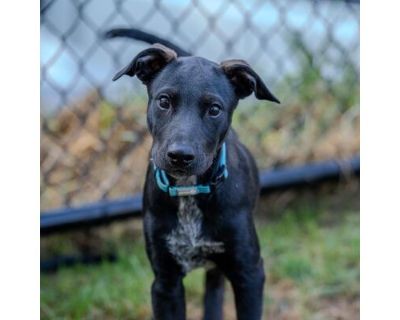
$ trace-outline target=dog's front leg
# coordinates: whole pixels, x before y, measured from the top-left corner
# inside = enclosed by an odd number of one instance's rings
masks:
[[[169,275],[168,277],[164,276],[156,276],[156,277],[152,285],[152,301],[154,316],[154,320],[183,320],[186,318],[185,313],[185,304],[184,289],[182,281],[182,277]]]
[[[169,251],[166,240],[167,236],[176,226],[176,214],[173,209],[169,211],[167,206],[163,206],[163,213],[148,210],[149,199],[144,197],[144,233],[146,245],[146,251],[152,267],[155,277],[151,290],[153,316],[154,320],[185,320],[185,302],[183,282],[184,274],[181,267],[176,261]],[[152,195],[154,189],[144,187],[147,191],[146,195]]]
[[[234,275],[231,276],[231,281],[234,292],[237,315],[237,320],[259,320],[262,318],[263,304],[263,290],[265,279],[265,277],[262,260],[261,260],[258,266],[250,269],[239,271]]]
[[[225,242],[226,252],[218,262],[219,266],[231,283],[234,293],[238,320],[261,320],[263,309],[263,289],[265,281],[265,276],[263,262],[260,253],[260,248],[254,224],[247,211],[243,210],[236,213],[232,211],[228,212],[229,220],[227,219],[225,223],[225,228],[222,232],[225,237]]]

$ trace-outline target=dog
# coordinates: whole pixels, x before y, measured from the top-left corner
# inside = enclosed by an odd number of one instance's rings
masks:
[[[252,215],[259,195],[258,170],[254,159],[248,150],[239,140],[231,125],[232,115],[240,100],[254,93],[258,99],[279,103],[278,99],[274,96],[251,66],[243,60],[228,60],[218,63],[196,56],[178,55],[176,51],[162,44],[155,44],[136,55],[131,62],[114,76],[114,81],[125,75],[138,78],[147,88],[148,97],[147,124],[153,139],[143,195],[143,220],[146,251],[155,276],[151,289],[153,315],[156,320],[162,319],[179,320],[186,318],[184,287],[182,281],[185,275],[195,268],[206,267],[204,306],[204,320],[222,320],[224,281],[225,276],[230,282],[234,292],[237,318],[251,320],[262,319],[263,291],[265,277],[262,257]]]

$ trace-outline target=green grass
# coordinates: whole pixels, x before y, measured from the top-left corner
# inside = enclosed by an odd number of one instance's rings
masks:
[[[359,212],[347,212],[332,219],[333,212],[321,209],[317,212],[305,209],[298,209],[292,212],[286,212],[279,220],[268,223],[262,220],[258,220],[257,226],[267,273],[267,279],[265,299],[265,319],[324,319],[337,318],[339,313],[342,319],[352,319],[358,315],[359,281]],[[105,263],[95,266],[80,266],[64,269],[54,274],[41,274],[41,315],[43,319],[150,319],[150,287],[153,277],[144,250],[143,240],[140,239],[129,244],[125,241],[119,244],[119,260],[115,263]],[[189,274],[185,279],[186,296],[188,307],[188,319],[198,319],[201,315],[201,305],[204,272],[200,269]],[[232,295],[228,286],[224,319],[235,319]]]

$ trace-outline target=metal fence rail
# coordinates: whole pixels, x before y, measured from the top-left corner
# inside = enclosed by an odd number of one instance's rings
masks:
[[[208,1],[195,0],[173,1],[147,1],[41,0],[41,100],[42,128],[41,183],[42,207],[48,209],[123,196],[139,191],[142,184],[148,148],[151,142],[147,134],[145,120],[145,92],[137,80],[122,79],[116,83],[110,82],[114,73],[132,59],[133,55],[147,45],[126,39],[104,40],[104,32],[115,27],[134,27],[166,39],[195,54],[217,61],[230,57],[239,57],[249,61],[283,102],[284,111],[271,111],[266,120],[264,106],[250,99],[247,104],[253,107],[239,109],[233,124],[251,135],[245,141],[252,150],[262,167],[348,156],[358,152],[358,141],[353,139],[357,130],[358,109],[359,45],[359,1],[322,1],[296,0],[246,1],[242,0]],[[333,134],[334,130],[346,133],[346,137],[339,138]],[[331,149],[313,147],[324,143],[332,146]],[[302,153],[294,149],[300,144],[304,147]],[[280,144],[285,152],[272,147]]]
[[[45,236],[63,231],[86,228],[109,223],[120,220],[130,218],[137,218],[142,217],[142,194],[138,194],[134,196],[110,201],[105,201],[88,204],[75,208],[61,208],[47,212],[41,214],[41,235]],[[260,179],[261,193],[269,193],[279,190],[300,187],[311,186],[323,182],[355,177],[359,176],[360,172],[360,158],[359,156],[343,161],[334,161],[334,160],[275,170],[260,172]]]

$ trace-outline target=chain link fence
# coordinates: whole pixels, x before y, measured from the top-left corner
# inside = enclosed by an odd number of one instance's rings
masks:
[[[130,39],[104,39],[104,32],[115,27],[133,27],[168,40],[193,53],[217,61],[234,57],[247,60],[262,77],[283,104],[279,108],[251,98],[241,102],[233,119],[233,125],[246,145],[251,149],[261,168],[333,158],[344,158],[359,152],[359,1],[328,1],[297,0],[247,1],[242,0],[220,1],[187,0],[183,1],[131,1],[49,0],[41,2],[41,201],[43,210],[133,194],[141,190],[151,140],[146,129],[146,93],[138,80],[125,77],[115,83],[111,81],[112,76],[132,59],[134,55],[149,45]]]

